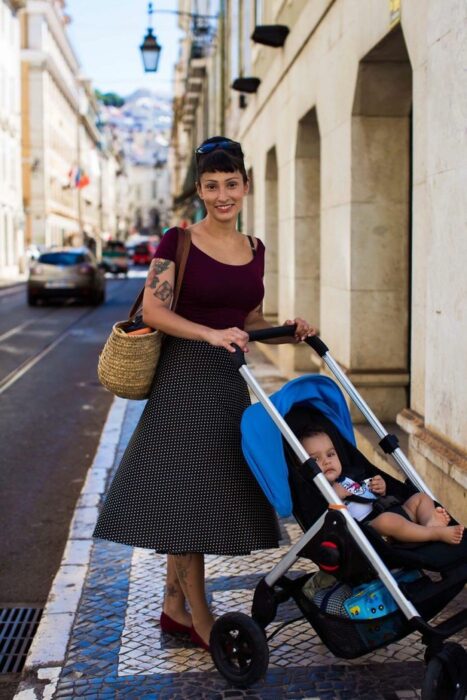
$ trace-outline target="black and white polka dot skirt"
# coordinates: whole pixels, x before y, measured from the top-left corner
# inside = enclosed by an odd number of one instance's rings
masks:
[[[235,555],[246,554],[252,550],[277,547],[279,535],[277,520],[272,508],[261,490],[244,459],[240,442],[240,418],[250,401],[247,387],[226,350],[202,342],[168,337],[165,342],[151,394],[112,482],[93,536],[129,545],[153,549],[161,553],[201,552],[208,554]]]

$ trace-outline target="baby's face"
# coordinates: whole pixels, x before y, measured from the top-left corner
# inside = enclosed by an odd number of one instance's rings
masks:
[[[302,444],[310,456],[315,460],[329,482],[332,483],[342,474],[342,467],[336,451],[332,442],[328,435],[321,433],[311,437],[307,437],[302,440]]]

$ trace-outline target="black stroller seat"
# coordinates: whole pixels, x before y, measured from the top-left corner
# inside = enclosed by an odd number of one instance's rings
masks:
[[[335,512],[329,512],[318,535],[304,547],[302,556],[307,556],[324,570],[349,583],[357,583],[374,578],[375,574],[349,534],[342,518]],[[346,473],[357,482],[379,475],[383,477],[387,486],[387,494],[402,503],[417,491],[408,481],[402,482],[374,466],[360,451],[343,436],[335,425],[318,409],[299,403],[284,417],[295,434],[300,435],[305,427],[313,426],[329,434],[340,458],[341,463],[346,465]],[[465,532],[461,544],[452,545],[441,542],[411,543],[388,542],[368,524],[360,524],[361,529],[389,568],[405,568],[422,569],[440,573],[444,576],[467,564],[467,532]],[[284,449],[289,471],[289,484],[292,496],[294,517],[305,532],[316,522],[317,517],[328,510],[328,504],[314,482],[312,472],[301,464],[284,439]],[[331,546],[323,546],[322,542],[329,542]]]

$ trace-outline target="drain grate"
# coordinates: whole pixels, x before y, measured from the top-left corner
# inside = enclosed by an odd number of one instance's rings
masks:
[[[0,674],[7,673],[16,673],[21,671],[24,665],[28,651],[37,628],[42,614],[42,608],[0,608]]]

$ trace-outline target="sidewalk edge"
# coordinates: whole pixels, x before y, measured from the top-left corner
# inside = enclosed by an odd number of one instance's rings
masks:
[[[108,474],[114,462],[127,407],[128,400],[115,397],[110,407],[94,458],[77,502],[69,530],[67,542],[59,568],[54,579],[40,623],[27,657],[22,679],[15,695],[15,700],[36,700],[42,698],[52,698],[60,673],[65,661],[67,649],[73,627],[89,565],[93,542],[92,534],[97,517],[100,498],[104,492]]]

